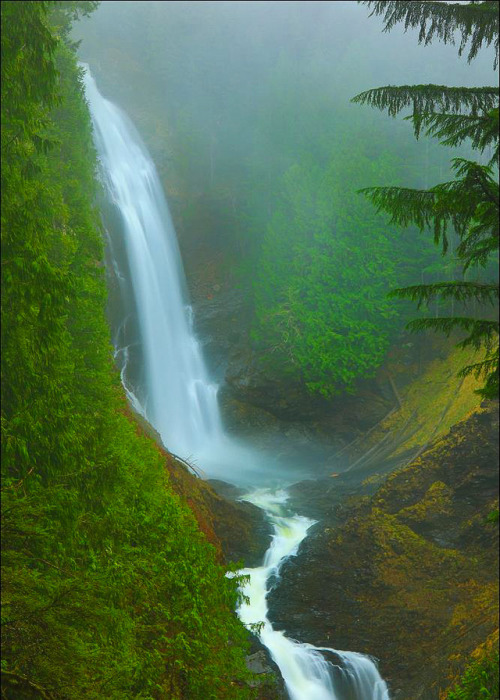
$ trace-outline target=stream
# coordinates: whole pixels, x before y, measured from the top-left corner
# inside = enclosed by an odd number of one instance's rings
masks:
[[[196,465],[207,477],[220,479],[243,488],[247,494],[241,497],[264,510],[275,532],[261,567],[241,570],[250,578],[242,591],[248,599],[236,610],[242,622],[257,633],[281,671],[290,700],[389,700],[388,690],[373,661],[363,654],[316,647],[289,639],[282,631],[274,630],[268,618],[267,597],[270,586],[279,581],[280,568],[286,559],[297,554],[300,545],[315,521],[288,510],[286,486],[298,480],[297,475],[271,455],[263,456],[250,446],[225,435],[217,400],[217,386],[208,375],[200,345],[194,334],[185,278],[175,232],[166,200],[153,163],[133,124],[119,108],[101,95],[87,66],[83,66],[85,91],[93,123],[95,144],[99,157],[102,177],[111,211],[104,221],[108,237],[108,262],[117,282],[122,302],[122,317],[114,336],[115,358],[120,367],[122,381],[130,402],[157,430],[168,449]],[[302,479],[315,473],[307,470],[301,473]]]

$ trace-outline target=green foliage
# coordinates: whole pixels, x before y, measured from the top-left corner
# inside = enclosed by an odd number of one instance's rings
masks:
[[[411,105],[412,113],[404,119],[413,121],[415,137],[418,139],[424,127],[426,136],[437,137],[443,145],[455,147],[469,139],[472,148],[481,152],[488,148],[492,148],[490,165],[498,162],[498,107],[499,89],[495,87],[462,88],[432,85],[390,86],[368,90],[352,98],[352,102],[367,105],[386,110],[390,116],[394,117]],[[468,114],[463,114],[463,110],[468,110]]]
[[[461,35],[459,55],[467,48],[469,62],[475,57],[482,46],[495,45],[495,62],[498,56],[498,41],[499,3],[494,1],[464,3],[420,2],[393,0],[365,0],[361,3],[373,7],[372,14],[384,15],[385,26],[384,31],[390,31],[397,23],[404,22],[405,28],[419,28],[419,41],[428,44],[435,38],[447,43],[455,44],[455,32],[459,31]]]
[[[498,182],[495,178],[494,165],[498,165],[498,88],[471,88],[417,85],[411,86],[377,88],[357,95],[353,101],[387,111],[393,117],[411,104],[413,111],[408,118],[412,120],[417,139],[423,126],[427,135],[437,137],[443,145],[455,146],[468,139],[474,150],[482,152],[487,148],[492,148],[489,166],[463,158],[455,158],[452,162],[455,179],[424,190],[396,187],[368,187],[361,190],[379,211],[390,213],[391,223],[401,226],[415,225],[422,231],[431,227],[436,243],[442,243],[443,254],[448,250],[451,229],[459,240],[455,254],[464,274],[472,267],[485,267],[498,255],[499,235],[499,201]],[[385,14],[386,31],[403,20],[406,27],[420,27],[419,40],[429,43],[435,35],[445,42],[454,42],[454,30],[460,30],[462,36],[459,54],[470,41],[469,61],[474,58],[483,44],[487,46],[494,41],[498,48],[498,2],[471,3],[464,5],[428,2],[366,2],[374,7],[374,14]],[[484,347],[487,355],[483,361],[464,368],[461,373],[483,375],[486,383],[480,393],[490,399],[498,395],[498,322],[487,319],[453,317],[418,319],[408,324],[411,330],[434,329],[449,334],[455,330],[464,331],[468,334],[461,342],[462,346]],[[463,304],[474,300],[493,305],[498,303],[498,284],[486,286],[478,282],[415,285],[395,290],[392,297],[417,299],[420,305],[430,300],[451,298]]]
[[[52,59],[58,42],[50,30],[47,20],[49,2],[25,2],[20,9],[14,1],[1,2],[1,18],[3,27],[9,27],[17,23],[16,32],[2,31],[2,94],[8,94],[9,98],[2,105],[2,154],[12,157],[24,145],[25,154],[31,150],[41,150],[50,144],[42,130],[48,123],[48,109],[54,105],[57,100],[55,89],[57,73]]]
[[[481,114],[453,114],[435,113],[427,114],[423,113],[414,119],[414,123],[422,124],[427,127],[427,135],[438,138],[445,146],[458,146],[468,138],[473,149],[483,152],[488,148],[493,149],[489,165],[498,162],[498,142],[499,112],[498,107]]]
[[[99,6],[99,0],[59,0],[51,5],[51,25],[55,33],[60,37],[64,39],[66,43],[70,43],[68,39],[72,24],[81,17],[88,17]]]
[[[233,612],[238,599],[237,579],[228,579],[186,505],[172,492],[167,480],[163,458],[150,441],[139,437],[125,414],[125,401],[114,365],[105,314],[106,294],[98,213],[93,206],[96,195],[96,162],[89,119],[73,48],[55,35],[63,35],[60,13],[50,17],[51,2],[2,2],[2,398],[2,697],[12,700],[19,698],[158,698],[227,699],[251,697],[244,660],[247,634]]]
[[[417,115],[432,115],[438,110],[442,110],[453,115],[458,115],[465,109],[469,110],[471,115],[475,116],[487,109],[493,109],[498,103],[499,88],[495,87],[474,87],[470,88],[452,87],[429,84],[430,85],[392,86],[376,88],[363,92],[352,98],[352,103],[365,104],[382,110],[386,110],[390,116],[394,117],[407,108],[412,107],[412,118],[417,120]],[[415,136],[420,136],[420,121],[415,121]]]
[[[462,677],[459,682],[452,691],[447,694],[446,700],[498,700],[499,694],[499,655],[497,650],[484,654],[480,660],[472,662],[466,669]]]
[[[497,523],[498,525],[500,512],[498,508],[489,513],[487,517],[487,522],[492,523]]]
[[[389,296],[397,298],[408,298],[418,302],[418,307],[425,303],[428,303],[436,297],[443,299],[454,299],[460,302],[474,299],[481,303],[485,304],[489,303],[494,304],[497,296],[497,285],[484,283],[472,283],[464,281],[455,281],[451,282],[442,282],[434,284],[422,285],[415,285],[410,287],[393,290]]]
[[[305,381],[310,390],[326,396],[353,391],[359,378],[372,376],[382,361],[391,339],[399,331],[404,307],[388,300],[387,294],[394,282],[415,277],[412,237],[397,237],[365,203],[360,206],[352,187],[368,175],[374,179],[383,174],[394,177],[398,164],[396,159],[385,156],[374,161],[367,152],[367,145],[337,143],[330,161],[324,169],[304,159],[304,164],[291,167],[284,175],[280,202],[266,231],[260,262],[254,281],[257,322],[252,335],[275,366],[288,366]],[[433,253],[431,244],[423,249],[420,241],[420,258],[431,263]],[[395,262],[398,258],[408,267],[398,277]]]
[[[405,226],[414,224],[422,231],[429,227],[433,228],[435,243],[442,242],[444,254],[448,249],[449,241],[448,231],[450,226],[460,236],[460,242],[456,251],[465,272],[471,265],[479,264],[484,266],[490,257],[498,248],[499,225],[498,220],[498,183],[494,180],[492,168],[459,158],[455,158],[452,164],[458,179],[437,185],[428,190],[418,190],[396,187],[379,187],[363,188],[360,192],[366,195],[379,211],[385,211],[391,215],[390,223]]]

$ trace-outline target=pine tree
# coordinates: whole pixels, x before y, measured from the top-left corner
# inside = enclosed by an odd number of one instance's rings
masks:
[[[457,234],[459,242],[455,252],[465,274],[471,267],[484,267],[497,254],[499,237],[499,202],[498,183],[494,176],[498,166],[498,87],[451,87],[435,85],[415,85],[411,86],[388,86],[369,90],[354,97],[351,101],[385,110],[393,117],[410,108],[412,113],[406,118],[412,121],[416,139],[424,131],[427,136],[437,137],[443,145],[456,146],[468,141],[478,153],[490,151],[488,164],[484,164],[457,157],[451,162],[456,179],[422,190],[399,187],[371,187],[360,190],[378,209],[391,215],[391,223],[406,227],[414,223],[420,230],[433,229],[435,243],[442,245],[443,254],[448,251],[450,235]],[[403,22],[406,29],[419,27],[419,41],[428,44],[435,38],[454,45],[457,31],[460,35],[459,56],[467,49],[469,63],[482,47],[495,46],[494,68],[498,61],[498,2],[473,2],[466,4],[451,4],[440,2],[401,2],[369,0],[361,3],[373,7],[372,14],[383,15],[385,24],[384,31],[389,31],[398,23]],[[461,369],[462,376],[472,373],[485,378],[485,384],[479,393],[488,399],[498,395],[498,321],[469,316],[442,318],[422,318],[410,322],[409,328],[413,330],[433,329],[449,334],[458,330],[466,333],[459,345],[485,349],[484,360]],[[471,301],[493,306],[498,303],[498,284],[487,284],[463,280],[393,289],[392,296],[417,301],[419,307],[434,299],[453,299],[463,304],[464,309]]]
[[[412,1],[389,0],[375,1],[371,0],[360,2],[374,8],[372,14],[384,15],[385,26],[384,31],[390,31],[398,22],[404,22],[405,29],[419,27],[419,42],[427,45],[436,37],[446,43],[455,44],[455,31],[461,32],[461,40],[459,50],[460,56],[469,44],[468,58],[469,62],[475,57],[482,46],[493,44],[498,53],[498,2],[470,2],[466,4],[425,1],[416,2]],[[494,67],[497,68],[497,59],[495,58]]]

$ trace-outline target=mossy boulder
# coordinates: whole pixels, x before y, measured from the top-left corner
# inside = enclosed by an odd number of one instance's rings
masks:
[[[498,403],[490,402],[434,443],[410,465],[392,474],[372,496],[366,496],[345,510],[339,526],[338,512],[318,525],[297,556],[283,567],[281,585],[270,595],[271,617],[274,623],[293,637],[321,646],[360,651],[380,658],[381,673],[389,682],[393,697],[403,700],[437,700],[452,678],[462,671],[474,650],[497,628],[498,597],[498,524],[487,521],[498,500]]]

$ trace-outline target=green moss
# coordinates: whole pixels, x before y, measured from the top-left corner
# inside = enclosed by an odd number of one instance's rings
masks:
[[[459,370],[465,365],[478,361],[479,354],[469,348],[465,349],[450,347],[450,343],[444,357],[438,358],[429,363],[425,369],[423,375],[409,385],[402,397],[402,406],[384,421],[370,437],[368,446],[377,444],[388,432],[397,433],[402,430],[402,439],[395,448],[393,456],[402,454],[409,450],[414,450],[445,434],[454,424],[464,419],[474,411],[479,409],[481,399],[475,392],[483,384],[472,375],[465,378],[458,377]]]
[[[2,698],[9,700],[34,696],[53,700],[152,699],[229,700],[251,697],[245,660],[248,634],[233,612],[238,599],[237,580],[230,579],[185,502],[173,490],[163,455],[124,413],[125,398],[113,360],[105,312],[106,290],[102,261],[103,247],[98,214],[94,207],[96,162],[89,117],[74,50],[57,38],[47,16],[53,3],[2,3],[2,267],[2,334]]]
[[[433,516],[444,514],[449,515],[451,511],[452,498],[453,490],[441,481],[435,481],[429,488],[421,500],[414,505],[400,510],[398,516],[407,521],[423,521]]]

